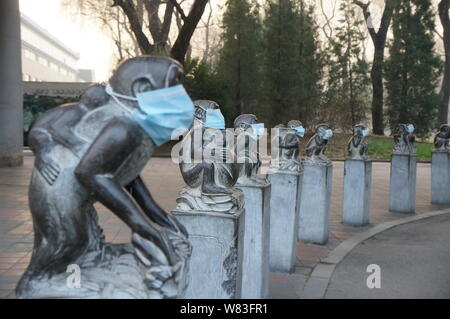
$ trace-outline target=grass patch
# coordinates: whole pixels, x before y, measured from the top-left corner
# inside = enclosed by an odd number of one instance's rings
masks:
[[[370,136],[365,139],[369,145],[368,153],[371,158],[375,160],[390,160],[391,158],[392,150],[394,146],[393,137],[379,136]],[[333,137],[328,144],[326,154],[329,158],[338,159],[345,159],[347,156],[347,146],[348,142],[352,136],[351,134],[341,133],[335,133]],[[433,148],[433,143],[422,143],[416,142],[417,154],[417,160],[424,161],[431,161],[431,152]],[[172,141],[156,149],[155,156],[170,156],[172,147],[178,142]],[[301,140],[301,156],[305,158],[305,147],[307,143],[312,136],[310,133]],[[270,146],[268,146],[268,150],[270,151]]]

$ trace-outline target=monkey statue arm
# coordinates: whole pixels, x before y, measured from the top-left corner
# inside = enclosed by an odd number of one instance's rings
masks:
[[[186,236],[188,235],[186,230],[184,226],[177,221],[171,214],[164,211],[156,202],[151,195],[148,189],[143,181],[139,175],[138,177],[125,187],[130,194],[136,201],[143,211],[151,220],[160,225],[162,225],[172,229],[177,232],[182,232]]]
[[[114,177],[115,173],[140,144],[143,138],[143,133],[136,123],[129,119],[121,118],[115,118],[108,123],[98,135],[80,161],[75,170],[75,176],[79,181],[92,195],[97,200],[107,207],[136,233],[141,236],[152,240],[161,248],[168,257],[171,264],[175,264],[177,260],[176,254],[170,245],[167,236],[164,232],[160,232],[160,228],[145,215],[141,211],[130,196]],[[108,155],[104,156],[107,149]]]
[[[37,126],[34,126],[30,131],[28,138],[28,143],[30,147],[35,155],[35,167],[41,174],[49,185],[53,184],[57,178],[60,172],[60,167],[57,162],[51,159],[49,155],[49,151],[54,145],[52,137],[48,131],[44,129]]]
[[[295,134],[291,134],[287,133],[285,137],[283,142],[281,145],[283,148],[288,149],[294,149],[298,148],[299,144],[299,142],[297,137]]]
[[[86,142],[76,136],[73,131],[73,128],[80,120],[86,112],[79,103],[74,105],[63,106],[66,110],[50,124],[49,130],[51,133],[55,141],[63,145],[73,152],[76,156]]]

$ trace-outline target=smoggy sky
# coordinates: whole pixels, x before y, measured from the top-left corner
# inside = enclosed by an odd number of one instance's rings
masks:
[[[42,27],[57,38],[67,46],[80,54],[80,58],[78,68],[93,69],[95,73],[94,81],[105,81],[108,79],[113,62],[111,58],[112,43],[99,27],[87,19],[81,19],[80,16],[75,16],[60,9],[60,0],[20,0],[20,10]]]

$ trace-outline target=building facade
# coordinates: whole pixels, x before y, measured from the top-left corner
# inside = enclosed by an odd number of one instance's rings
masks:
[[[79,54],[68,47],[28,17],[21,12],[21,29],[22,61],[22,80],[36,82],[92,82],[93,70],[81,70],[77,69]]]

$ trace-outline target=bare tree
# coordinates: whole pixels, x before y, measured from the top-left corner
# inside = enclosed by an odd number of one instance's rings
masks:
[[[87,14],[99,19],[108,30],[113,32],[112,37],[117,46],[123,44],[123,34],[130,35],[135,48],[139,48],[140,53],[147,54],[165,53],[177,60],[183,62],[189,47],[190,41],[207,5],[208,0],[192,0],[189,9],[189,13],[184,13],[187,6],[183,6],[176,0],[105,0],[101,1],[97,0],[75,0],[77,1],[64,0],[65,6],[74,6],[82,9]],[[177,18],[176,24],[179,28],[172,46],[169,38],[174,14]],[[118,47],[119,56],[125,57],[127,49],[123,47]]]
[[[444,43],[445,57],[445,61],[444,74],[442,82],[441,89],[442,101],[439,110],[439,119],[441,123],[448,123],[448,112],[450,97],[450,19],[449,14],[450,4],[450,0],[441,0],[438,6],[438,10],[441,23],[443,27],[443,34],[442,38]]]
[[[362,1],[354,0],[353,2],[362,9],[369,33],[374,46],[374,54],[371,73],[371,78],[373,91],[372,94],[372,125],[374,134],[382,135],[384,134],[383,111],[384,98],[383,75],[384,54],[386,43],[387,33],[390,25],[397,0],[385,0],[385,7],[383,12],[379,29],[377,32],[372,24],[371,13],[369,7],[372,2],[363,3]]]
[[[68,10],[75,9],[80,14],[85,17],[87,17],[99,22],[101,27],[106,31],[116,47],[115,54],[116,62],[119,62],[126,58],[138,55],[140,54],[140,49],[134,36],[129,27],[127,19],[120,8],[115,8],[111,7],[111,3],[107,1],[89,0],[62,0],[62,8]],[[142,12],[139,17],[142,21]]]
[[[337,1],[335,0],[329,1],[331,0],[327,0],[327,3],[329,3],[331,10],[331,12],[329,16],[326,9],[325,9],[323,0],[319,0],[320,8],[325,21],[321,28],[324,35],[328,40],[329,42],[333,42],[333,34],[334,28],[332,24],[332,21],[335,17],[337,5]]]

